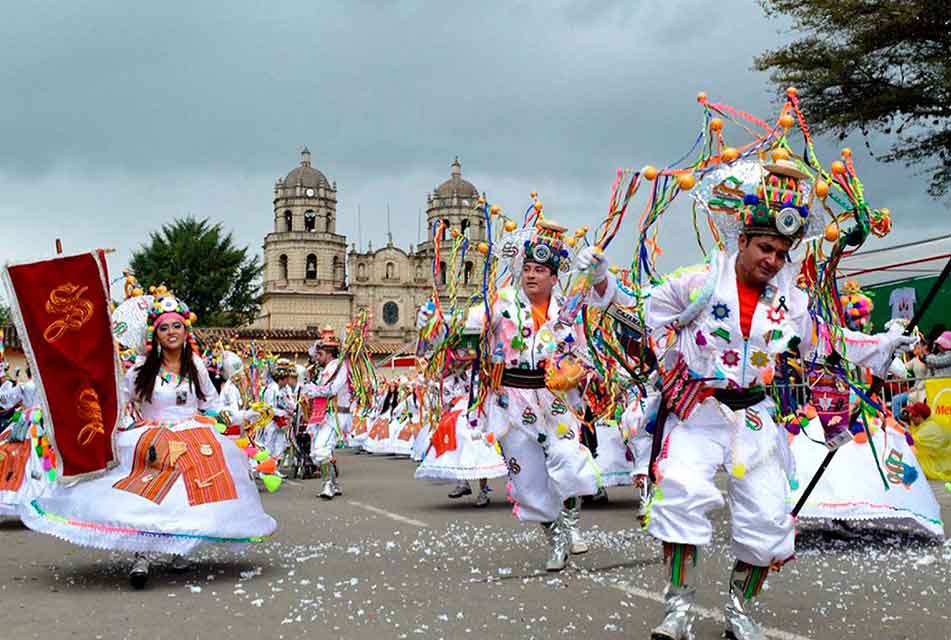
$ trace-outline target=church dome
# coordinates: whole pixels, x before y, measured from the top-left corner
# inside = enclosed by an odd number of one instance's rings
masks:
[[[458,196],[462,198],[478,198],[478,191],[473,184],[462,178],[461,171],[461,165],[457,156],[451,166],[451,175],[449,179],[437,186],[434,192],[437,197],[444,198],[450,198],[454,196]]]
[[[288,187],[293,187],[299,184],[305,187],[332,189],[330,183],[324,174],[320,171],[311,166],[311,154],[308,148],[305,146],[301,153],[301,160],[300,165],[289,172],[284,181],[284,185]]]

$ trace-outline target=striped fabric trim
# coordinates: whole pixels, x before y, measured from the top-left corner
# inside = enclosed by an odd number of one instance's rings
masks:
[[[182,472],[173,466],[168,465],[169,449],[162,436],[168,431],[162,428],[148,428],[137,441],[133,459],[133,466],[128,476],[117,481],[112,487],[140,496],[157,504],[161,504]],[[154,447],[156,461],[149,463],[149,451]]]
[[[190,506],[237,499],[236,487],[225,462],[222,449],[214,434],[208,428],[195,428],[172,432],[166,429],[154,428],[146,431],[138,440],[133,459],[133,467],[129,475],[114,484],[114,488],[132,493],[158,504],[162,503],[179,477],[183,475]],[[155,450],[156,458],[153,462],[149,461],[149,449]]]
[[[673,587],[678,588],[689,586],[688,581],[688,567],[696,568],[698,561],[698,550],[697,545],[663,542],[664,561],[668,566],[670,583]]]
[[[7,442],[0,445],[0,491],[18,491],[23,482],[28,461],[31,455],[31,441],[28,439],[22,442]]]

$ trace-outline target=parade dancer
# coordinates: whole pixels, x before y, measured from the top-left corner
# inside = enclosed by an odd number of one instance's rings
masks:
[[[318,365],[322,367],[317,383],[305,383],[302,392],[307,397],[313,399],[313,410],[308,432],[311,436],[311,460],[319,467],[324,484],[319,496],[327,501],[342,494],[337,478],[337,473],[333,455],[339,438],[349,432],[351,395],[348,365],[339,357],[340,341],[330,327],[324,327],[320,340],[314,345],[313,356]]]
[[[292,375],[296,373],[293,363],[286,359],[282,358],[275,363],[273,373],[273,380],[266,388],[263,395],[263,401],[271,406],[274,412],[274,419],[264,428],[261,438],[261,443],[275,460],[281,461],[288,444],[288,427],[294,412],[294,405],[288,394],[288,385]]]
[[[463,332],[460,344],[449,350],[450,373],[442,381],[443,407],[439,425],[431,436],[429,448],[424,459],[415,472],[415,479],[440,481],[453,480],[457,483],[448,496],[451,500],[473,494],[470,481],[478,479],[480,489],[473,506],[477,508],[485,508],[491,503],[488,479],[507,476],[508,472],[505,462],[493,443],[486,441],[477,409],[470,410],[470,388],[471,370],[476,357],[478,333],[470,329],[469,333]]]
[[[467,326],[481,328],[486,324],[493,379],[483,405],[488,438],[499,442],[509,467],[509,497],[514,505],[513,512],[520,521],[540,523],[549,547],[546,571],[561,571],[566,565],[569,552],[585,550],[579,544],[572,549],[572,530],[576,530],[581,495],[593,495],[598,490],[597,471],[589,451],[580,442],[580,422],[572,411],[580,413],[581,406],[576,387],[584,371],[579,362],[584,341],[574,318],[560,323],[561,303],[553,294],[562,264],[571,256],[563,240],[564,227],[540,217],[523,242],[509,237],[500,251],[520,257],[511,269],[521,277],[518,285],[499,289],[497,301],[486,301],[486,307],[474,307],[467,318]],[[425,326],[433,312],[427,307],[421,308],[417,326]],[[535,211],[541,214],[541,203],[536,201]],[[581,253],[594,253],[594,248],[585,248]]]
[[[219,392],[220,400],[223,409],[233,415],[237,415],[244,407],[244,400],[237,383],[244,374],[244,363],[240,356],[230,351],[224,351],[222,355],[221,374],[224,381]],[[243,435],[243,429],[235,429],[229,426],[229,430],[224,435]]]
[[[247,455],[219,433],[199,413],[211,413],[226,424],[257,419],[253,411],[227,416],[196,348],[190,327],[194,317],[182,302],[169,294],[156,297],[148,307],[146,354],[128,371],[120,387],[121,407],[130,402],[135,420],[129,429],[114,432],[119,464],[99,476],[69,485],[57,485],[50,494],[20,506],[20,517],[28,527],[80,545],[137,552],[129,580],[135,588],[145,587],[151,563],[144,554],[154,552],[175,554],[174,567],[188,566],[182,557],[207,544],[241,545],[262,540],[276,529],[276,521],[263,511],[257,488],[247,473]]]
[[[805,361],[815,362],[835,350],[848,357],[849,362],[883,373],[897,348],[915,341],[901,335],[901,327],[873,337],[827,324],[810,309],[808,292],[796,287],[800,266],[789,259],[791,249],[810,231],[816,231],[807,203],[807,177],[782,149],[777,149],[771,163],[741,169],[754,175],[748,193],[740,191],[743,179],[730,180],[728,168],[723,170],[721,190],[741,202],[736,246],[729,253],[715,252],[706,266],[679,271],[649,291],[643,316],[655,339],[655,350],[663,368],[663,403],[656,427],[662,446],[654,470],[658,487],[650,514],[649,532],[661,541],[669,572],[664,621],[652,631],[654,640],[679,640],[690,637],[700,547],[709,543],[713,530],[705,512],[725,504],[713,477],[720,467],[730,471],[728,492],[732,513],[732,545],[736,560],[729,581],[729,598],[725,609],[726,636],[746,640],[766,637],[748,613],[771,568],[776,570],[794,554],[794,525],[787,503],[790,458],[785,430],[774,425],[772,400],[765,395],[764,386],[771,381],[775,358],[791,344]],[[618,291],[612,278],[596,283],[595,292],[628,305],[636,304]]]

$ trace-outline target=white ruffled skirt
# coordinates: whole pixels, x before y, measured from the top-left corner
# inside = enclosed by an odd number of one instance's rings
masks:
[[[117,433],[118,465],[97,478],[68,485],[57,484],[49,494],[19,505],[19,515],[28,528],[80,545],[102,549],[187,554],[202,546],[211,544],[238,547],[261,541],[276,530],[276,521],[264,512],[257,487],[249,475],[247,455],[213,429],[193,420],[185,420],[167,429],[167,434],[155,433],[164,429],[145,426]],[[148,442],[153,442],[157,462],[148,463]],[[148,435],[141,448],[138,441]],[[176,455],[177,462],[168,462]]]

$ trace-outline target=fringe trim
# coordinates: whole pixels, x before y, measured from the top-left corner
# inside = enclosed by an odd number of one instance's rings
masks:
[[[214,544],[225,545],[236,550],[246,547],[249,543],[261,543],[271,534],[241,538],[229,538],[182,533],[172,533],[142,530],[129,527],[112,526],[69,519],[44,511],[34,499],[28,504],[20,505],[19,515],[23,523],[32,530],[48,534],[74,544],[104,550],[114,549],[136,552],[158,552],[188,554],[201,545]]]

